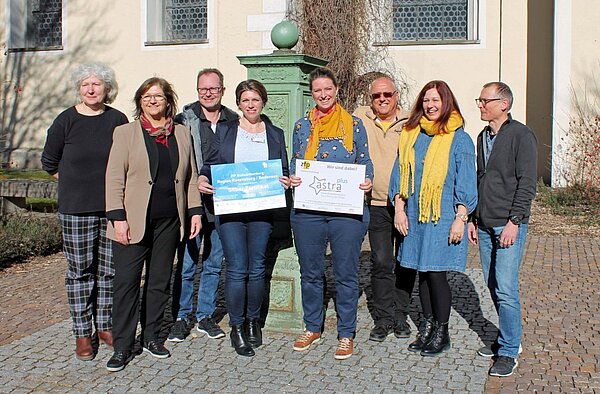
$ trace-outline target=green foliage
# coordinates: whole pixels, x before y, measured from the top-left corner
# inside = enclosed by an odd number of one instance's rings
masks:
[[[577,183],[566,187],[558,188],[552,188],[546,184],[540,179],[538,183],[536,200],[544,207],[550,210],[554,214],[570,218],[578,222],[583,225],[600,225],[600,189],[591,185]]]
[[[13,214],[0,217],[0,267],[6,266],[14,262],[20,262],[32,256],[47,255],[60,251],[62,247],[62,236],[60,226],[55,215],[49,215]]]

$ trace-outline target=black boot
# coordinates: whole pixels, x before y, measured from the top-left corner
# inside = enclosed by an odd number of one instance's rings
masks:
[[[435,356],[450,348],[450,342],[448,330],[448,322],[444,323],[437,323],[434,330],[430,340],[424,347],[420,354],[423,356]]]
[[[232,345],[235,349],[236,353],[242,356],[250,357],[255,355],[255,353],[247,339],[245,331],[243,325],[236,325],[231,327],[231,331],[230,336]]]
[[[253,348],[259,348],[262,344],[262,333],[260,324],[258,319],[252,319],[247,322],[247,340]]]
[[[421,324],[419,330],[417,334],[416,340],[409,344],[408,350],[414,352],[420,352],[425,346],[429,341],[432,335],[435,325],[434,320],[432,316],[427,316]]]

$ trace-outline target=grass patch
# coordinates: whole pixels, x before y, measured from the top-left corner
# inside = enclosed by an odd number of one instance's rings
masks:
[[[62,235],[59,223],[55,215],[23,214],[3,215],[0,220],[0,269],[16,262],[21,262],[32,256],[43,256],[55,253],[61,250],[62,246]]]
[[[0,180],[7,179],[29,179],[50,180],[55,179],[45,171],[41,170],[14,169],[0,169]]]
[[[544,207],[549,209],[553,214],[569,218],[583,225],[592,226],[600,225],[600,189],[593,187],[589,187],[580,185],[558,188],[552,188],[540,180],[537,186],[537,193],[536,200]]]
[[[26,208],[30,211],[36,212],[47,213],[56,212],[58,208],[58,202],[56,199],[48,198],[26,198]]]

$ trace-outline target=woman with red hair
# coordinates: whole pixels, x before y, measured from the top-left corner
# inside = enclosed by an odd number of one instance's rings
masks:
[[[466,265],[467,249],[468,245],[466,236],[468,215],[476,207],[477,195],[474,145],[470,137],[463,129],[464,121],[455,97],[446,83],[442,81],[431,81],[423,87],[414,105],[410,116],[401,133],[399,144],[399,156],[391,176],[389,197],[395,206],[394,226],[405,237],[398,253],[398,261],[402,267],[416,269],[419,273],[419,292],[423,317],[416,340],[409,345],[409,350],[425,356],[434,356],[450,348],[448,331],[451,303],[451,290],[446,276],[448,271],[464,272]]]

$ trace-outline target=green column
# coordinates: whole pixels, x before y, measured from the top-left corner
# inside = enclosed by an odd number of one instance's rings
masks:
[[[275,125],[283,129],[285,133],[288,155],[291,160],[292,132],[295,121],[304,116],[313,103],[308,83],[308,74],[315,68],[325,66],[328,61],[307,55],[298,53],[291,50],[298,40],[296,27],[289,22],[284,21],[274,27],[271,35],[273,43],[278,49],[271,54],[251,56],[238,56],[240,63],[246,67],[248,79],[255,79],[263,83],[268,92],[268,101],[263,111]],[[300,278],[298,259],[295,250],[291,245],[291,239],[287,242],[283,239],[289,232],[289,209],[277,215],[272,242],[268,253],[272,263],[267,262],[267,272],[273,266],[272,277],[270,281],[269,301],[265,329],[274,331],[299,332],[303,330]]]

